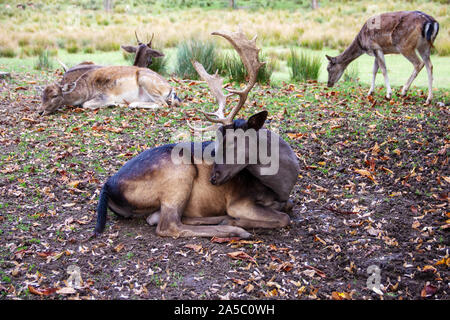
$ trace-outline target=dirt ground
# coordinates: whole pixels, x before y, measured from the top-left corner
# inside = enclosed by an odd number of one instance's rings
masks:
[[[165,118],[150,111],[109,108],[95,112],[67,106],[51,116],[39,118],[31,114],[40,102],[33,90],[41,81],[32,76],[24,76],[19,80],[2,84],[0,106],[0,299],[357,299],[449,299],[449,224],[448,196],[450,181],[449,164],[449,108],[443,104],[423,107],[423,97],[414,95],[404,100],[385,101],[379,91],[375,100],[368,99],[356,89],[342,89],[342,93],[327,91],[320,85],[284,85],[279,88],[260,88],[250,111],[270,105],[273,120],[300,157],[301,173],[291,196],[295,206],[291,214],[292,224],[280,230],[253,230],[254,236],[251,240],[208,238],[162,238],[155,235],[155,228],[147,225],[144,219],[119,219],[110,213],[105,233],[100,238],[92,238],[98,194],[103,182],[128,159],[148,147],[168,142],[165,130],[174,130],[177,122],[171,123],[172,112],[177,121],[185,117],[183,112],[170,111]],[[194,92],[205,90],[193,84],[187,103],[194,103],[206,98]],[[438,92],[436,101],[448,102],[448,92]],[[79,270],[80,278],[69,276],[73,268]],[[72,279],[79,280],[79,288],[73,288]]]

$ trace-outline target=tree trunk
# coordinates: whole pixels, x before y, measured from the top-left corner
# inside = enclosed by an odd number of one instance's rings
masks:
[[[235,9],[235,4],[236,6],[235,0],[229,0],[229,4],[230,8]]]
[[[311,6],[312,4],[312,9],[314,10],[319,8],[319,5],[318,0],[312,0]]]
[[[113,0],[104,0],[104,10],[108,12],[112,11],[113,7],[114,3],[113,5]]]

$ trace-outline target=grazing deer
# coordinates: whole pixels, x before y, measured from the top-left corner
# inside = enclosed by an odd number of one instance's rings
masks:
[[[380,67],[383,74],[387,91],[386,98],[390,99],[392,92],[389,82],[384,56],[384,54],[401,54],[413,64],[414,69],[410,77],[402,89],[401,94],[405,96],[411,84],[425,64],[428,75],[428,96],[426,102],[427,104],[431,102],[433,95],[432,90],[433,74],[432,76],[433,67],[430,58],[430,52],[439,30],[439,24],[434,18],[420,11],[401,11],[394,12],[386,13],[370,18],[363,26],[356,37],[347,49],[343,53],[336,57],[326,56],[329,61],[328,68],[328,86],[331,87],[339,80],[348,65],[354,60],[364,53],[368,54],[375,57],[373,69],[372,83],[368,95],[372,94],[374,90],[377,71]],[[423,61],[420,60],[415,51],[417,50]]]
[[[84,108],[95,109],[106,106],[117,105],[125,105],[136,108],[154,108],[171,105],[178,106],[181,101],[177,96],[173,88],[168,81],[157,73],[146,68],[141,68],[133,66],[99,66],[91,64],[79,64],[69,69],[64,75],[61,82],[52,84],[46,87],[42,95],[42,103],[38,111],[42,115],[50,114],[60,107],[66,105],[80,105]]]
[[[121,45],[122,49],[129,53],[135,53],[135,59],[133,65],[139,67],[145,68],[150,66],[152,63],[152,58],[160,57],[164,57],[164,54],[156,50],[151,47],[153,39],[154,33],[151,39],[147,44],[141,42],[138,38],[136,31],[135,32],[135,36],[138,44],[137,46],[125,45]]]
[[[229,94],[225,96],[222,91],[222,79],[216,74],[212,76],[206,73],[202,65],[196,62],[194,64],[201,77],[206,81],[219,104],[219,110],[214,113],[203,112],[207,119],[222,124],[217,133],[222,140],[163,145],[145,151],[129,161],[114,175],[108,179],[101,190],[97,211],[97,222],[94,234],[98,235],[104,230],[108,208],[121,217],[147,216],[147,223],[157,225],[156,232],[159,236],[184,237],[196,236],[209,237],[226,237],[237,236],[245,239],[252,235],[243,228],[278,228],[286,226],[291,222],[289,216],[280,210],[288,210],[291,205],[287,200],[298,176],[299,168],[298,159],[288,144],[274,133],[262,128],[268,113],[263,111],[252,116],[247,120],[233,120],[246,101],[249,93],[255,84],[258,71],[263,64],[258,59],[259,50],[256,46],[256,38],[248,40],[242,32],[215,32],[211,34],[221,36],[228,40],[238,52],[249,74],[249,81],[243,90],[229,90]],[[279,158],[279,170],[272,177],[274,181],[264,184],[271,179],[266,177],[262,178],[262,171],[267,168],[267,163],[258,158],[252,163],[247,162],[250,155],[248,144],[238,153],[244,155],[245,164],[217,164],[216,150],[219,154],[230,141],[233,149],[234,132],[263,132],[256,135],[259,144],[262,137],[270,135],[276,143],[279,139],[279,149],[275,151]],[[227,117],[223,116],[227,97],[238,94],[239,100]],[[189,161],[174,161],[178,154]]]

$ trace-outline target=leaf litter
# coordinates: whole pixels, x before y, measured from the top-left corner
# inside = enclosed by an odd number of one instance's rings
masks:
[[[159,112],[138,109],[106,108],[94,112],[68,106],[50,116],[39,118],[32,114],[40,100],[33,84],[44,85],[56,75],[43,72],[41,77],[25,74],[15,74],[11,83],[2,83],[0,89],[0,143],[2,150],[0,161],[0,264],[1,268],[0,293],[3,299],[333,299],[449,299],[449,236],[448,190],[450,185],[448,119],[449,91],[436,91],[436,101],[445,101],[440,105],[424,106],[424,92],[413,88],[408,97],[384,101],[381,91],[367,99],[364,87],[340,84],[332,91],[319,83],[283,84],[274,87],[256,86],[249,99],[253,101],[241,115],[245,117],[264,108],[269,111],[270,119],[267,126],[278,131],[292,146],[299,158],[301,172],[291,197],[295,205],[291,214],[292,225],[280,230],[254,230],[254,239],[222,238],[160,238],[144,219],[121,220],[110,215],[106,232],[99,238],[91,239],[98,196],[102,183],[129,159],[147,148],[172,142],[170,137],[188,120],[202,119],[192,108],[200,104],[207,109],[214,107],[206,88],[197,82],[174,79],[173,85],[182,87],[186,97],[186,106]],[[367,288],[368,267],[373,265],[380,268],[380,287],[377,292]],[[68,266],[78,266],[82,280],[82,287],[74,288],[68,280]]]

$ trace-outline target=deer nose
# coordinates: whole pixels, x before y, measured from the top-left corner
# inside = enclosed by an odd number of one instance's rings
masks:
[[[217,183],[217,179],[219,178],[220,174],[220,172],[213,172],[210,179],[211,184],[216,185]]]

